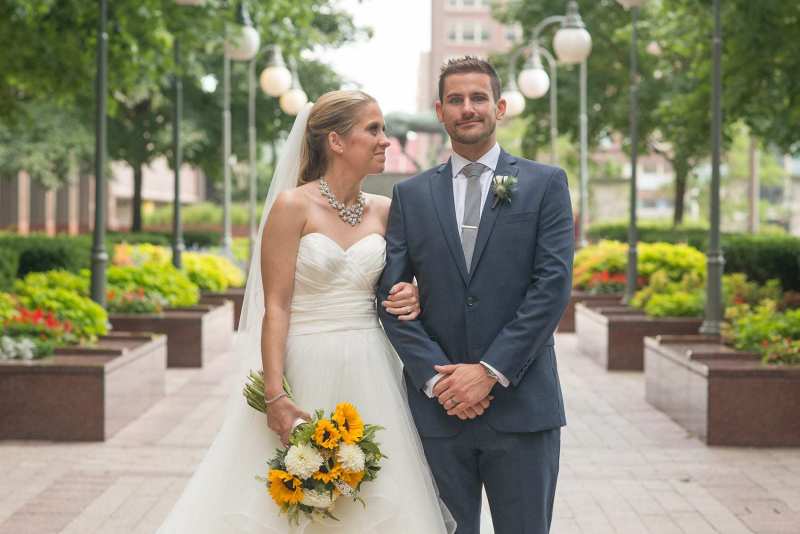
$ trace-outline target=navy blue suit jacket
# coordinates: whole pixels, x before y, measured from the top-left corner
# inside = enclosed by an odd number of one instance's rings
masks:
[[[434,365],[486,362],[506,376],[512,384],[507,388],[496,384],[492,392],[496,399],[482,417],[496,430],[506,432],[534,432],[564,426],[565,417],[552,336],[570,297],[574,241],[572,213],[566,174],[562,169],[514,157],[502,150],[495,175],[513,175],[518,179],[510,203],[495,204],[491,189],[483,210],[471,266],[467,269],[455,217],[451,163],[443,164],[395,185],[386,236],[387,262],[378,287],[379,300],[385,300],[391,287],[399,281],[418,280],[422,313],[417,320],[403,322],[378,307],[383,327],[404,364],[404,372],[410,408],[422,437],[446,437],[458,434],[464,424],[455,416],[448,416],[435,398],[431,399],[423,392],[426,382],[435,375]]]

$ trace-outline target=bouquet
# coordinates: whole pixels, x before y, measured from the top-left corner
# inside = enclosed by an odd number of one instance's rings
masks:
[[[289,439],[289,447],[277,449],[270,463],[267,478],[255,477],[266,485],[270,495],[282,512],[287,514],[290,523],[298,524],[301,514],[316,521],[326,517],[338,521],[333,512],[335,503],[339,497],[345,496],[364,504],[359,495],[362,484],[374,480],[379,472],[381,459],[386,458],[375,439],[375,434],[383,427],[364,423],[355,407],[348,403],[339,403],[327,418],[323,410],[317,410],[312,419],[295,427]],[[263,394],[263,373],[251,372],[244,393],[249,405],[258,411],[266,412]],[[291,398],[291,390],[284,379],[284,389]]]

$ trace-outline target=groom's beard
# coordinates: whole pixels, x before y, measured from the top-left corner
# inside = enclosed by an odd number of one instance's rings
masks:
[[[465,145],[478,144],[484,141],[493,135],[496,129],[496,122],[491,124],[491,126],[488,130],[471,133],[460,133],[455,128],[453,132],[448,132],[452,140]]]

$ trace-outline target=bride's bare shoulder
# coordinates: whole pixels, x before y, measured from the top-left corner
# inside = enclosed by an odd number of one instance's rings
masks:
[[[367,199],[370,204],[375,207],[376,210],[383,220],[388,220],[389,210],[390,210],[391,198],[382,195],[372,194],[367,194]]]
[[[270,210],[269,219],[269,225],[273,227],[278,226],[285,229],[297,227],[302,228],[305,222],[311,200],[302,187],[297,187],[281,192],[276,198]]]

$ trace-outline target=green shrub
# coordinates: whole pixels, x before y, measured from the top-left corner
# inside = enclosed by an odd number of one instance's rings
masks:
[[[749,278],[761,284],[772,278],[777,278],[784,290],[800,291],[800,238],[782,235],[739,235],[727,237],[722,243],[725,262],[725,271],[730,272],[745,272]]]
[[[134,244],[148,243],[155,245],[165,246],[169,247],[171,244],[171,236],[165,233],[151,232],[127,233],[129,232],[108,232],[108,240],[113,244],[123,243]]]
[[[708,228],[704,225],[696,224],[690,224],[674,227],[670,223],[662,222],[640,222],[637,227],[639,242],[648,242],[685,243],[704,250],[703,244],[707,241]],[[624,242],[628,242],[628,223],[624,221],[593,223],[587,231],[587,236],[591,241],[608,240],[614,240]]]
[[[684,276],[688,274],[704,276],[706,268],[706,257],[702,252],[688,245],[657,242],[659,243],[642,243],[637,246],[638,252],[638,260],[637,265],[640,276],[647,280],[657,271],[666,271],[671,280],[676,281],[682,280]]]
[[[740,308],[734,313],[728,313],[727,317],[731,324],[725,329],[725,336],[737,349],[753,351],[760,353],[766,363],[783,363],[800,364],[797,350],[800,339],[800,309],[790,310],[783,313],[778,311],[775,301],[766,301],[754,309],[744,310]]]
[[[140,288],[146,292],[162,296],[170,306],[175,307],[190,306],[196,304],[199,299],[198,287],[183,273],[178,271],[170,264],[145,264],[141,266],[110,266],[107,272],[109,288],[124,292],[136,291]]]
[[[16,299],[12,294],[0,292],[0,323],[17,315],[16,311],[18,304]]]
[[[8,289],[12,286],[17,275],[19,263],[19,255],[17,251],[11,250],[0,249],[0,291]]]
[[[222,225],[223,211],[220,205],[209,202],[204,202],[181,207],[181,214],[183,225]],[[172,224],[173,214],[172,204],[157,208],[151,213],[145,215],[143,221],[145,226],[157,226],[164,227]],[[231,204],[231,220],[233,225],[248,225],[248,209],[246,203],[237,202]]]
[[[800,291],[800,238],[774,232],[768,232],[756,235],[744,234],[723,234],[721,246],[725,260],[725,272],[730,273],[741,272],[746,274],[749,279],[762,283],[772,278],[778,278],[784,290]],[[686,226],[674,228],[664,223],[642,223],[639,229],[639,242],[654,242],[685,243],[705,253],[708,246],[708,229],[701,226]],[[588,229],[588,235],[591,240],[614,240],[627,242],[627,223],[621,222],[596,223]]]
[[[215,254],[187,252],[183,256],[183,266],[191,280],[203,290],[210,291],[223,291],[230,287],[242,287],[244,283],[244,274],[236,265],[226,258]]]
[[[104,335],[107,331],[107,315],[105,310],[90,299],[82,296],[71,290],[59,288],[48,288],[19,284],[14,287],[20,302],[25,308],[52,312],[59,321],[70,321],[73,333],[82,341],[94,341],[100,335]]]
[[[598,292],[607,287],[615,287],[624,288],[628,249],[627,244],[615,241],[601,241],[600,243],[582,248],[576,253],[573,274],[573,287],[594,292]],[[672,281],[680,281],[686,273],[705,275],[706,259],[703,253],[687,245],[664,243],[640,243],[638,247],[637,262],[639,278],[636,285],[641,288],[648,283],[650,276],[659,271],[664,271]]]
[[[704,294],[699,291],[684,291],[680,290],[669,294],[654,294],[645,305],[644,310],[647,315],[654,317],[698,317],[702,316],[704,309]]]
[[[31,272],[40,272],[60,269],[75,272],[90,266],[91,250],[91,236],[61,236],[53,237],[38,235],[22,236],[7,234],[1,234],[0,239],[0,249],[12,251],[16,251],[18,255],[18,263],[17,277],[22,277]]]
[[[676,316],[684,317],[691,316],[702,316],[704,310],[706,293],[706,281],[704,273],[685,273],[680,281],[673,281],[665,270],[661,270],[653,274],[648,285],[636,293],[631,302],[632,306],[643,310],[646,314],[657,317]],[[778,301],[782,299],[782,292],[777,280],[770,280],[763,286],[751,281],[742,273],[724,274],[722,279],[723,293],[723,307],[742,305],[746,307],[754,306],[766,301]]]
[[[53,270],[55,271],[37,272],[30,273],[22,279],[15,282],[14,286],[18,293],[25,286],[30,288],[55,289],[63,289],[73,291],[82,296],[89,297],[90,280],[88,270],[83,270],[83,275],[79,275],[65,271]]]
[[[109,313],[145,314],[161,312],[168,303],[166,299],[158,293],[148,292],[141,288],[135,291],[123,291],[112,289],[107,290],[107,309]]]

